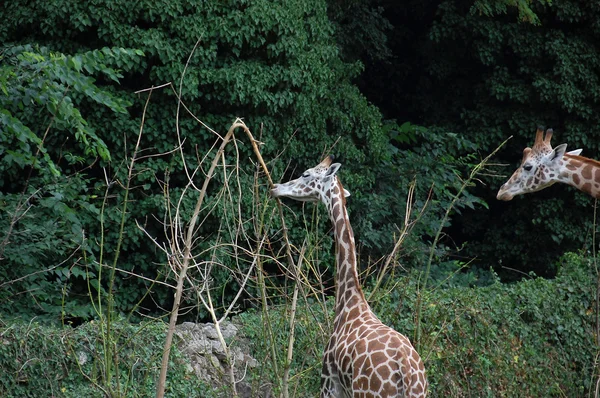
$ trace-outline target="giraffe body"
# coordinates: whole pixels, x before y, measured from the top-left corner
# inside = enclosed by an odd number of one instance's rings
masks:
[[[539,191],[558,182],[568,184],[596,198],[600,198],[600,162],[578,155],[582,150],[576,150],[566,153],[567,144],[562,144],[553,149],[550,143],[553,131],[548,128],[544,138],[543,128],[537,128],[535,143],[532,148],[524,148],[521,164],[506,183],[498,190],[497,199],[507,201],[518,195]]]
[[[333,162],[331,157],[327,157],[317,166],[304,172],[301,177],[284,184],[276,184],[271,193],[276,197],[289,197],[296,200],[315,202],[320,201],[325,204],[334,226],[336,245],[336,291],[334,329],[324,353],[321,382],[321,398],[396,397],[425,397],[427,392],[427,384],[424,367],[421,358],[407,338],[381,322],[371,310],[360,287],[356,266],[356,254],[354,238],[345,205],[348,194],[335,174],[341,165]]]

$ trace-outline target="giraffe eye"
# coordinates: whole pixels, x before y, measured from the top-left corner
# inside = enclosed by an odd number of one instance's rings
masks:
[[[523,166],[523,169],[526,171],[531,171],[532,169],[532,165],[528,164],[527,164]]]
[[[306,172],[302,174],[303,179],[304,178],[308,178],[309,177],[309,173],[306,173]]]

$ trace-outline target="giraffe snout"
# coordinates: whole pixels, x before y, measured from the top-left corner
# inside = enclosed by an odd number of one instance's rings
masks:
[[[276,198],[277,197],[281,196],[280,191],[281,184],[274,184],[273,188],[270,191],[271,196]]]
[[[497,194],[497,200],[508,201],[512,200],[514,196],[510,193],[508,189],[507,184],[503,184],[499,190]]]

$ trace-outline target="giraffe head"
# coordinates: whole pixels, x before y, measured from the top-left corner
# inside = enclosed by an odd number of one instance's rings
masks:
[[[538,191],[548,187],[558,181],[559,171],[562,165],[562,159],[566,150],[567,144],[558,145],[556,148],[552,148],[550,142],[553,132],[552,128],[547,130],[544,137],[543,127],[538,127],[534,144],[532,148],[528,147],[524,149],[521,164],[506,183],[502,185],[497,194],[497,199],[507,201],[511,200],[514,196]],[[578,151],[574,151],[569,154],[574,154]]]
[[[275,184],[270,193],[275,197],[288,197],[292,199],[300,201],[315,202],[321,201],[326,202],[328,199],[327,193],[338,186],[336,174],[341,166],[341,163],[333,163],[333,156],[328,156],[316,166],[307,170],[298,178],[283,184]],[[351,195],[347,190],[343,189],[345,198]]]

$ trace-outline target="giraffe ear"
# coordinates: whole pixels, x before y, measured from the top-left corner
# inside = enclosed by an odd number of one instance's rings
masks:
[[[341,166],[341,164],[339,163],[332,163],[325,175],[327,177],[335,175]]]
[[[576,156],[581,154],[582,150],[583,149],[578,149],[574,150],[571,151],[565,153],[568,155],[572,155]]]
[[[553,150],[549,155],[551,161],[556,161],[562,159],[562,158],[566,151],[567,145],[568,144],[561,144],[556,147]]]
[[[350,192],[344,188],[343,191],[344,189],[344,197],[346,197],[346,198],[350,196],[351,196]]]

